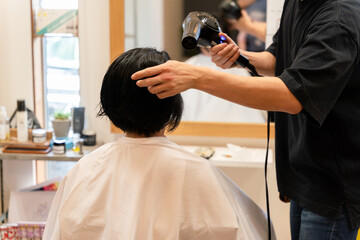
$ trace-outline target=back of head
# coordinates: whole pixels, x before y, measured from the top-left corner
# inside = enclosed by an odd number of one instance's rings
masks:
[[[180,94],[164,99],[160,99],[155,95],[150,93],[147,88],[141,88],[136,85],[136,81],[131,79],[131,75],[136,72],[145,68],[158,65],[164,63],[170,59],[169,55],[165,51],[160,52],[152,48],[136,48],[128,51],[119,56],[109,67],[104,77],[101,90],[101,107],[98,116],[108,116],[114,125],[126,132],[148,137],[153,135],[166,127],[168,131],[174,130],[178,125],[181,118],[183,107],[183,102]]]

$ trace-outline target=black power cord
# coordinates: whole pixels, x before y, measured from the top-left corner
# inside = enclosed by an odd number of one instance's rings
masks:
[[[266,202],[267,217],[268,233],[268,239],[271,240],[271,224],[270,213],[269,198],[269,194],[267,178],[267,173],[268,157],[269,151],[270,131],[270,118],[271,120],[270,112],[268,112],[267,117],[267,144],[265,158],[265,164],[264,168],[265,174],[265,182]],[[262,77],[262,76],[258,74],[254,66],[250,64],[249,63],[247,67],[250,71],[250,74],[253,76]]]
[[[265,157],[265,165],[264,170],[265,168],[265,181],[266,199],[267,216],[268,230],[268,239],[271,240],[271,224],[270,215],[269,196],[267,178],[267,173],[268,155],[269,149],[270,131],[270,112],[268,112],[267,121],[267,145]]]

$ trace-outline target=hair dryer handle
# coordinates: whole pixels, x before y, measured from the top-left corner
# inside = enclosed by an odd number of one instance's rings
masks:
[[[236,61],[235,62],[235,63],[244,68],[247,68],[249,65],[249,59],[243,55],[241,53],[240,55]]]
[[[250,63],[248,59],[248,58],[241,54],[240,55],[238,58],[235,62],[236,63],[240,66],[244,68],[247,68],[248,69],[250,74],[253,76],[260,76],[257,72],[255,67],[251,64]]]
[[[235,62],[235,63],[244,68],[247,68],[248,69],[250,74],[253,76],[260,76],[257,72],[255,67],[251,64],[250,65],[249,59],[245,56],[241,54],[240,55],[236,61]]]

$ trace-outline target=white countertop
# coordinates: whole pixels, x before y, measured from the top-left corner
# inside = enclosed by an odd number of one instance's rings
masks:
[[[265,163],[265,159],[266,149],[264,148],[251,148],[241,147],[241,151],[234,151],[227,147],[214,147],[215,151],[213,155],[209,160],[216,166],[229,167],[248,167],[263,168]],[[269,148],[268,161],[268,165],[273,164],[273,150]],[[181,145],[186,149],[191,152],[195,152],[195,149],[200,146],[187,146]]]

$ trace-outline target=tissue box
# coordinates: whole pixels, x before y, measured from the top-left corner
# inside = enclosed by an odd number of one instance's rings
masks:
[[[37,221],[39,222],[46,221],[53,199],[55,195],[56,191],[12,191],[10,194],[9,210],[8,221],[16,223],[22,221]]]

